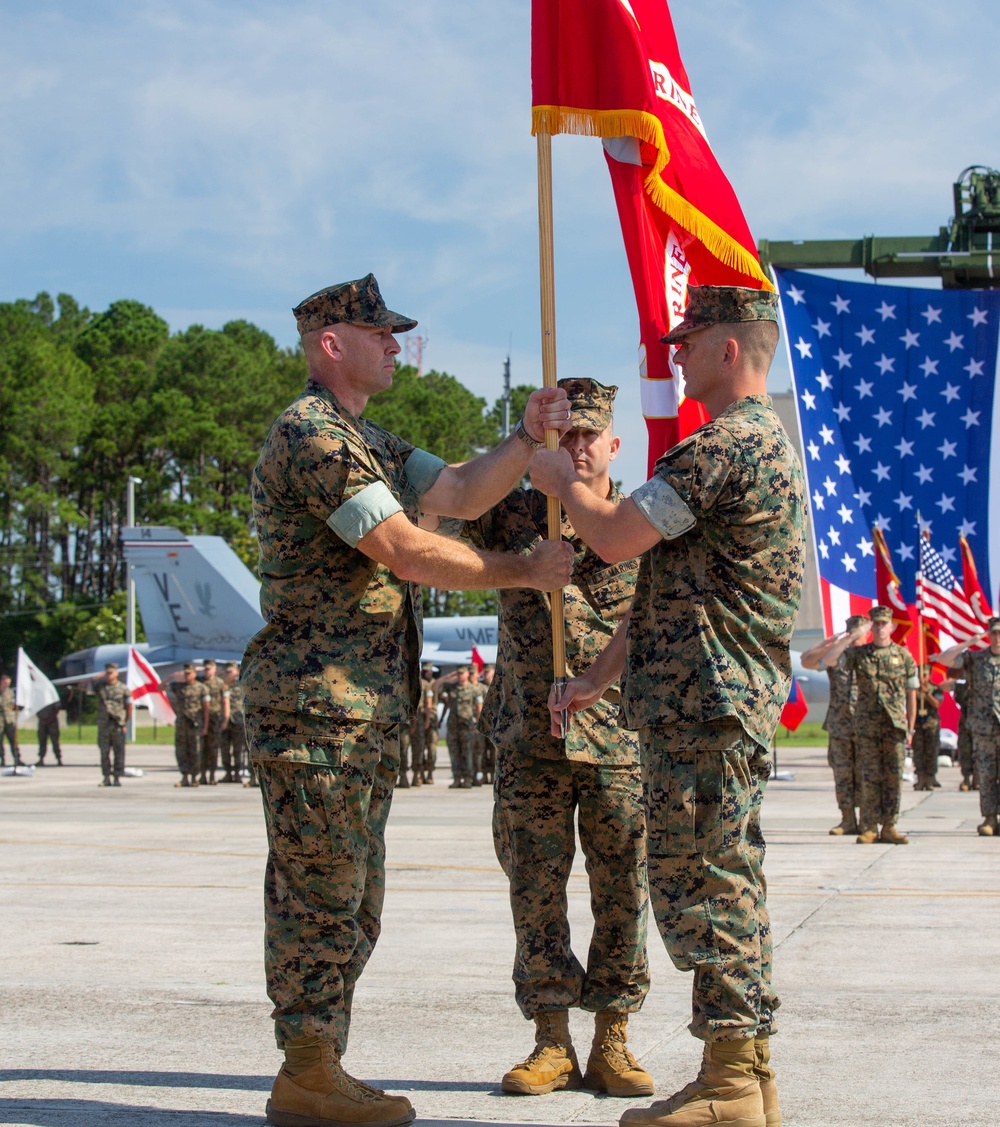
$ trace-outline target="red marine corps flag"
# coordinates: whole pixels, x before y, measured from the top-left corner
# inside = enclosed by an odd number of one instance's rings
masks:
[[[638,307],[643,410],[649,433],[649,470],[659,455],[705,420],[703,408],[692,401],[684,405],[679,375],[661,338],[682,318],[688,284],[733,285],[774,289],[760,267],[753,239],[736,196],[710,148],[680,56],[666,0],[532,0],[533,133],[540,134],[573,133],[603,138]]]

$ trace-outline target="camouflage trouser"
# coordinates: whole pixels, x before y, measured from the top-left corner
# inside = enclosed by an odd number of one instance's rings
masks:
[[[11,749],[13,758],[13,762],[16,766],[21,763],[18,743],[17,728],[16,723],[12,722],[0,724],[0,764],[5,763],[4,744],[4,739],[8,743]]]
[[[60,731],[58,717],[50,720],[38,719],[38,736],[39,752],[38,759],[39,763],[44,762],[50,740],[56,760],[61,763]]]
[[[399,741],[400,775],[405,774],[410,767],[411,735],[410,724],[399,724]]]
[[[439,733],[437,724],[435,723],[425,729],[423,737],[424,751],[424,769],[426,774],[431,774],[436,768],[436,758]]]
[[[493,832],[496,855],[510,882],[510,898],[517,942],[513,974],[517,1005],[528,1019],[541,1012],[579,1006],[590,1011],[607,1009],[631,1013],[639,1009],[650,985],[645,942],[647,903],[644,824],[640,773],[637,766],[608,766],[537,758],[527,753],[506,750],[500,754],[494,786]],[[586,858],[594,920],[586,973],[572,951],[567,910],[567,886],[575,850],[574,811],[578,813],[581,846]]]
[[[223,735],[221,726],[222,722],[222,714],[210,712],[207,731],[202,739],[201,751],[200,772],[203,776],[213,772],[217,769],[222,742]]]
[[[452,772],[455,779],[467,779],[471,781],[473,774],[473,748],[475,732],[475,720],[457,717],[453,713],[449,718],[446,735],[448,748],[451,759]]]
[[[478,730],[474,730],[472,744],[472,764],[473,778],[482,777],[484,770],[485,748],[485,738]]]
[[[860,803],[861,787],[861,776],[855,740],[852,736],[847,737],[830,734],[828,748],[828,762],[833,772],[837,805],[840,810],[853,812]]]
[[[481,736],[483,743],[483,747],[482,768],[486,777],[491,779],[495,779],[497,756],[497,749],[490,737],[486,736]]]
[[[976,773],[975,767],[971,734],[967,725],[960,722],[957,737],[957,746],[956,753],[963,779],[968,780],[973,778]]]
[[[857,743],[862,779],[859,826],[862,831],[874,829],[879,825],[894,824],[899,814],[906,739],[906,732],[893,726],[886,715],[872,722],[859,723]]]
[[[201,722],[193,720],[181,715],[177,715],[175,723],[175,752],[178,768],[182,775],[194,776],[197,772],[200,760],[201,736]]]
[[[670,957],[677,969],[694,971],[691,1033],[705,1041],[725,1041],[776,1032],[774,1012],[781,1004],[771,985],[772,943],[763,870],[765,845],[760,823],[760,809],[771,766],[770,752],[750,739],[736,720],[722,720],[700,726],[695,747],[677,745],[684,739],[665,726],[640,729],[647,842],[649,893],[655,919]]]
[[[100,757],[102,775],[106,777],[113,775],[120,776],[124,773],[125,759],[125,731],[123,726],[113,721],[101,719],[98,724],[97,740]]]
[[[271,713],[263,719],[247,712],[251,751],[261,788],[269,848],[264,885],[265,915],[265,967],[278,1047],[283,1048],[287,1039],[315,1036],[333,1043],[338,1055],[346,1051],[354,989],[378,939],[384,894],[385,826],[399,765],[397,725],[354,724],[323,720],[323,747],[340,763],[333,767],[259,757],[315,745],[315,733],[290,736],[296,717]],[[315,730],[318,718],[306,717],[306,726]]]
[[[978,777],[980,809],[984,817],[996,817],[1000,811],[1000,727],[994,724],[994,731],[989,735],[972,735],[976,772]]]
[[[241,713],[232,713],[228,726],[220,733],[222,765],[226,773],[239,777],[240,772],[247,766],[247,750],[245,716]]]
[[[913,734],[911,748],[914,770],[920,780],[926,778],[932,780],[936,778],[938,767],[938,757],[940,750],[940,723],[917,726]]]

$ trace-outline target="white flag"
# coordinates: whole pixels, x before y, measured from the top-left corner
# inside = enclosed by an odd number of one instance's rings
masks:
[[[126,683],[135,706],[147,708],[157,722],[173,725],[176,718],[174,710],[167,696],[162,683],[154,669],[134,648],[130,647],[128,661]]]
[[[16,702],[20,709],[19,719],[26,719],[50,704],[59,702],[59,693],[55,686],[38,668],[26,654],[23,648],[18,648],[17,660]]]

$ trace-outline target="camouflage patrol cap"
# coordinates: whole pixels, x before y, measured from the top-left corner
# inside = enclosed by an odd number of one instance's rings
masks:
[[[612,423],[614,399],[619,388],[614,385],[606,386],[591,378],[569,378],[559,380],[557,386],[565,391],[571,402],[571,421],[572,429],[583,429],[602,432]]]
[[[293,309],[300,335],[337,323],[346,323],[383,328],[388,327],[394,332],[407,332],[416,327],[417,321],[387,309],[374,275],[370,273],[363,278],[328,287],[309,296]]]
[[[1000,616],[994,616],[989,619],[987,625],[987,631],[992,631],[997,628],[1000,628]]]
[[[777,323],[777,296],[776,292],[744,287],[710,286],[688,286],[684,320],[661,339],[661,343],[676,343],[688,333],[717,324],[756,321],[769,321]]]
[[[852,615],[847,619],[846,626],[847,631],[854,631],[863,625],[868,626],[871,620],[867,615]]]
[[[883,605],[875,605],[869,612],[868,616],[872,623],[887,622],[891,622],[893,617],[891,608]]]
[[[117,663],[112,661],[110,661],[105,663],[104,667],[106,671],[117,671],[119,667]]]
[[[186,662],[183,666],[183,672],[197,672],[196,665],[191,662]]]

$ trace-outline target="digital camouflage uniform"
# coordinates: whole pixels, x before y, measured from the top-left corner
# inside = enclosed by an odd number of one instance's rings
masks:
[[[829,707],[822,727],[829,733],[828,762],[833,772],[837,805],[849,824],[854,823],[861,796],[861,774],[857,755],[855,725],[855,710],[857,699],[857,687],[854,673],[847,668],[843,653],[834,667],[826,667],[829,683]]]
[[[894,642],[880,648],[869,642],[862,646],[849,648],[845,653],[847,667],[855,672],[858,696],[856,705],[857,751],[861,767],[862,785],[859,826],[861,832],[875,829],[879,825],[894,825],[899,814],[907,729],[907,690],[917,688],[919,684],[916,663],[908,651]]]
[[[473,786],[474,766],[474,742],[480,697],[477,686],[470,681],[464,685],[454,684],[448,686],[444,692],[448,710],[446,737],[455,783],[466,786]]]
[[[247,749],[244,704],[244,692],[242,687],[237,683],[228,686],[230,705],[230,717],[228,726],[221,734],[222,765],[227,777],[231,776],[238,781],[241,773],[247,766]]]
[[[543,592],[520,588],[499,591],[499,638],[497,667],[478,726],[497,747],[493,826],[496,854],[510,882],[510,899],[517,941],[513,974],[516,1000],[525,1017],[577,1006],[589,1011],[637,1012],[647,992],[645,835],[637,739],[617,726],[617,685],[593,708],[574,715],[565,742],[551,735],[547,700],[553,677],[550,600]],[[564,514],[561,534],[574,548],[573,576],[563,591],[566,650],[569,677],[588,668],[607,643],[632,600],[638,561],[607,565],[577,537]],[[517,490],[468,528],[477,547],[508,552],[528,552],[547,535],[547,498],[534,490]],[[567,884],[575,851],[574,812],[589,878],[594,923],[586,971],[572,951],[567,909]]]
[[[201,760],[201,747],[205,690],[203,684],[196,680],[191,682],[168,681],[166,688],[176,715],[174,729],[175,755],[179,772],[185,777],[196,778]]]
[[[410,723],[410,741],[414,775],[419,774],[423,782],[431,781],[433,772],[436,766],[436,749],[438,733],[438,723],[437,712],[438,696],[432,680],[421,678],[420,687],[420,702]]]
[[[966,681],[962,680],[957,682],[952,691],[954,699],[960,710],[958,725],[956,754],[962,776],[962,788],[978,787],[974,762],[971,733],[968,714],[968,690]]]
[[[996,818],[1000,810],[1000,656],[993,656],[988,648],[974,653],[967,652],[963,655],[962,664],[968,689],[968,713],[979,792],[981,813],[987,818]]]
[[[935,785],[940,751],[940,733],[941,729],[939,709],[945,695],[938,685],[932,684],[929,690],[917,689],[917,707],[914,733],[912,738],[911,751],[914,770],[917,776],[917,786],[926,785],[931,786]]]
[[[57,764],[62,764],[62,758],[60,740],[59,713],[63,706],[61,700],[43,707],[37,714],[37,729],[39,750],[38,757],[38,764],[42,765],[45,759],[50,741]]]
[[[473,778],[477,785],[488,781],[486,775],[486,747],[487,741],[481,730],[477,727],[473,734]],[[474,683],[477,692],[478,704],[480,711],[485,700],[489,687],[481,680]]]
[[[374,525],[352,500],[360,493],[396,498],[409,518],[416,520],[420,495],[432,485],[443,463],[370,422],[349,415],[331,392],[311,380],[305,390],[273,424],[253,474],[252,499],[260,550],[261,606],[266,625],[248,644],[241,671],[251,755],[261,786],[269,848],[265,879],[265,964],[279,1048],[289,1039],[317,1037],[334,1045],[338,1058],[346,1049],[354,987],[378,939],[384,890],[384,830],[399,765],[398,732],[418,700],[421,623],[419,590],[352,546]]]
[[[695,518],[690,530],[660,542],[642,556],[628,635],[622,690],[622,723],[640,731],[646,822],[650,899],[660,931],[675,967],[694,971],[692,1034],[708,1041],[738,1040],[773,1033],[778,999],[771,986],[771,934],[766,902],[760,809],[771,766],[770,746],[791,680],[789,643],[800,599],[804,557],[804,489],[800,462],[767,396],[742,397],[659,459],[654,472],[671,486]]]
[[[207,731],[203,737],[200,769],[202,781],[214,782],[214,774],[217,769],[223,741],[222,723],[223,717],[223,700],[229,696],[229,689],[223,679],[217,676],[203,678],[202,686],[209,699],[209,710]]]
[[[101,762],[101,772],[104,777],[119,777],[124,773],[125,759],[125,728],[127,721],[128,707],[131,702],[131,694],[125,683],[120,679],[113,683],[102,677],[93,686],[98,705],[98,729],[97,736]]]
[[[22,762],[19,751],[17,723],[17,708],[14,688],[9,688],[0,692],[0,765],[6,764],[6,760],[4,748],[4,739],[11,749],[14,764],[18,766]]]

